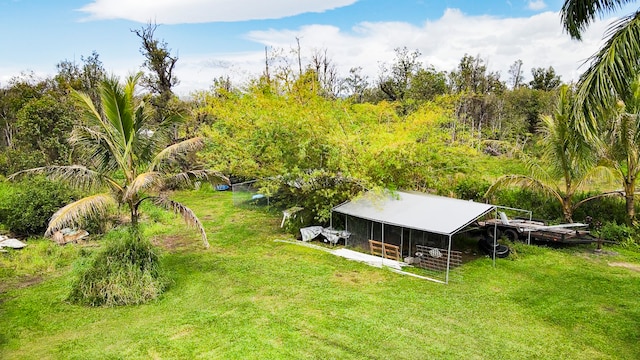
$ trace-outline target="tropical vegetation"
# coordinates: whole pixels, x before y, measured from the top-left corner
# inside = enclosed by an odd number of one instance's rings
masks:
[[[340,75],[326,51],[318,51],[304,64],[299,48],[292,53],[267,48],[264,73],[241,84],[228,77],[217,78],[210,88],[181,99],[174,94],[176,57],[157,36],[153,23],[133,33],[141,39],[145,72],[122,80],[106,74],[96,52],[78,62],[62,61],[54,78],[41,79],[27,73],[0,87],[0,174],[0,210],[0,232],[19,236],[30,244],[26,249],[0,255],[0,355],[14,358],[66,357],[293,357],[576,358],[637,358],[637,264],[640,260],[635,195],[638,167],[639,85],[635,54],[635,16],[621,21],[578,84],[564,84],[552,67],[534,63],[529,83],[524,80],[523,62],[515,58],[507,79],[489,69],[482,56],[465,55],[454,69],[441,70],[420,61],[420,52],[398,47],[394,61],[382,65],[377,80],[364,76],[361,67]],[[455,197],[493,203],[532,210],[535,217],[558,223],[591,220],[593,232],[611,241],[605,251],[596,253],[588,246],[557,250],[514,244],[511,259],[499,260],[496,268],[471,245],[463,250],[470,261],[456,270],[449,288],[343,261],[319,250],[289,244],[302,225],[331,225],[331,208],[363,192],[384,188],[421,191]],[[619,7],[627,1],[567,1],[562,14],[569,33],[576,38],[597,14]],[[249,205],[268,199],[267,208],[231,206],[237,193],[208,185],[228,182],[236,184],[252,181],[258,193]],[[42,236],[76,225],[91,229],[90,240],[61,248]],[[281,224],[282,210],[296,209],[296,217]],[[176,222],[176,214],[197,230],[192,233]],[[70,314],[71,320],[58,318],[61,313]]]

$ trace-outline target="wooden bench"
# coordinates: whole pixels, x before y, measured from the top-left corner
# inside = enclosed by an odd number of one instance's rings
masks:
[[[400,247],[395,245],[384,243],[377,241],[373,240],[369,240],[371,255],[378,256],[388,259],[399,261],[401,258]]]

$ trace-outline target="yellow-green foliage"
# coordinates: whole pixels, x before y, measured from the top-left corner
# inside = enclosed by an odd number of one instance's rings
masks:
[[[398,115],[395,103],[383,102],[376,104],[354,104],[348,101],[332,100],[306,93],[302,96],[280,95],[255,89],[244,94],[231,94],[224,97],[201,94],[199,113],[206,113],[215,119],[213,125],[203,130],[212,141],[212,145],[203,155],[209,164],[232,175],[248,178],[257,178],[288,174],[295,171],[319,169],[346,174],[379,186],[423,189],[438,188],[448,183],[440,179],[467,172],[473,169],[472,160],[482,157],[473,145],[463,126],[456,124],[451,115],[451,104],[444,100],[437,104],[428,102],[406,118]]]

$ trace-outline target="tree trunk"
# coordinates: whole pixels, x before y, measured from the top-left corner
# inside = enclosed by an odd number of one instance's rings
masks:
[[[626,205],[627,219],[628,225],[634,225],[636,220],[635,217],[635,203],[634,199],[635,193],[635,182],[629,183],[624,183],[625,193],[625,199]]]
[[[569,223],[573,223],[572,217],[573,213],[573,208],[572,203],[570,198],[564,198],[563,201],[562,206],[564,218],[565,222]]]
[[[138,223],[139,216],[137,204],[133,202],[132,202],[128,205],[130,206],[131,214],[131,226],[133,227],[137,227]]]

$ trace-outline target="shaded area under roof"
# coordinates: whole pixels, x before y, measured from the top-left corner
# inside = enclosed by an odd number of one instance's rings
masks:
[[[430,194],[402,192],[398,191],[394,193],[377,193],[370,192],[349,202],[336,206],[333,211],[343,214],[391,225],[445,235],[453,235],[479,218],[494,209],[494,205],[439,196]]]

